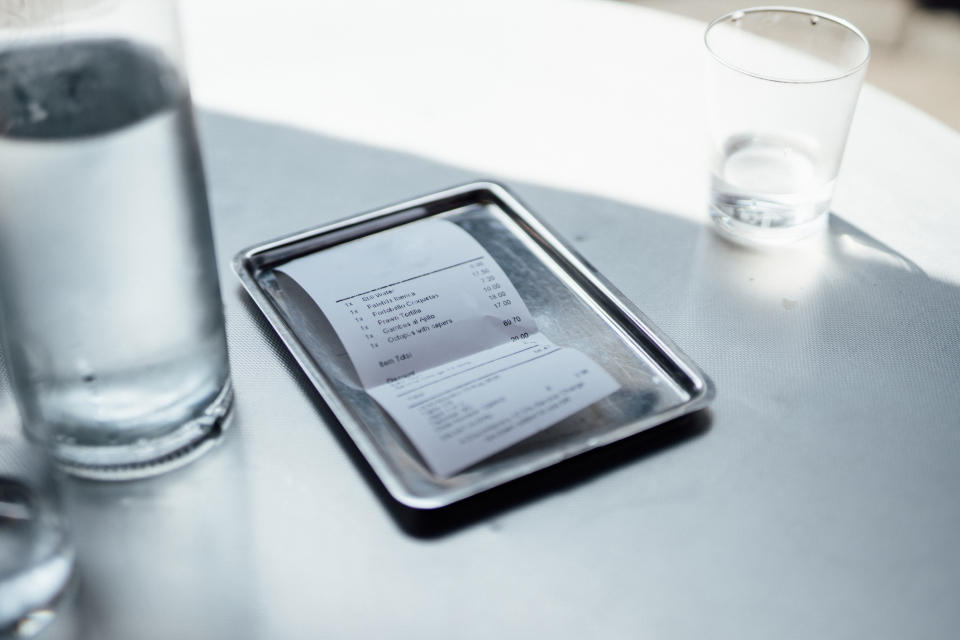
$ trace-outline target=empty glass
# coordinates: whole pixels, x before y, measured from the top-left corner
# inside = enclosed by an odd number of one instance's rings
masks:
[[[218,277],[204,183],[187,82],[182,65],[175,3],[169,0],[0,0],[0,302],[8,366],[26,429],[37,438],[49,442],[55,457],[71,473],[103,480],[151,475],[193,459],[217,439],[232,399]]]
[[[869,57],[869,43],[858,29],[842,19],[802,8],[760,7],[733,12],[712,22],[706,30],[707,66],[707,108],[711,145],[712,179],[710,213],[719,231],[725,236],[750,243],[775,244],[791,242],[824,228],[855,107]]]

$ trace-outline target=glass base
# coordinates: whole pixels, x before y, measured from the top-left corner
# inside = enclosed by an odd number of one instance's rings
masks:
[[[827,228],[828,214],[826,210],[816,216],[801,223],[789,225],[766,226],[738,219],[713,203],[710,208],[710,215],[718,233],[725,238],[736,243],[749,246],[776,246],[790,244],[822,232]]]
[[[38,449],[0,439],[0,638],[26,638],[36,635],[52,621],[60,604],[67,598],[73,583],[75,556],[58,503],[55,484]]]
[[[199,457],[219,442],[222,435],[229,426],[233,401],[232,385],[229,378],[215,399],[199,417],[185,423],[174,431],[157,438],[146,439],[124,446],[107,446],[64,444],[56,444],[53,448],[53,455],[59,467],[71,475],[87,479],[117,481],[140,479],[160,474],[185,465]]]
[[[40,633],[54,620],[61,605],[70,598],[75,590],[74,552],[66,547],[63,552],[45,562],[33,567],[21,574],[0,580],[0,592],[5,600],[5,606],[0,608],[0,638],[30,638]],[[12,607],[18,606],[20,610],[15,612]]]

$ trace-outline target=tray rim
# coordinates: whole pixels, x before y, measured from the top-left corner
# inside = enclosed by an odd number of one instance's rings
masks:
[[[241,283],[308,378],[389,494],[402,505],[421,510],[439,509],[580,455],[706,407],[716,396],[715,385],[699,366],[571,246],[526,207],[501,184],[487,180],[471,182],[289,234],[245,248],[234,255],[231,265]],[[685,390],[691,396],[688,401],[591,438],[574,452],[562,451],[484,478],[482,482],[452,487],[443,492],[427,496],[412,493],[394,472],[379,447],[367,434],[365,425],[355,416],[298,338],[279,310],[257,282],[257,274],[265,268],[293,258],[293,254],[270,261],[267,256],[315,240],[327,238],[330,246],[382,230],[378,229],[351,236],[350,229],[383,223],[383,230],[457,208],[447,207],[431,212],[430,205],[441,205],[457,199],[475,203],[492,202],[521,222],[525,232],[566,271],[594,290],[592,297],[596,303],[596,297],[652,343],[691,383]]]

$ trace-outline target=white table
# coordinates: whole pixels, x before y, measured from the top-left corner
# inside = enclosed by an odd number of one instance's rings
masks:
[[[870,86],[862,94],[846,156],[829,237],[794,250],[764,255],[735,249],[716,238],[707,225],[701,86],[702,24],[606,0],[204,1],[184,2],[185,34],[208,170],[237,396],[236,427],[222,447],[190,467],[156,480],[118,485],[75,483],[68,490],[81,564],[79,596],[51,633],[86,638],[948,638],[960,627],[960,558],[955,541],[960,519],[960,189],[960,135]],[[719,387],[712,411],[660,438],[647,438],[475,507],[452,522],[418,518],[391,506],[228,270],[229,258],[247,245],[479,177],[496,177],[512,188],[704,367]]]

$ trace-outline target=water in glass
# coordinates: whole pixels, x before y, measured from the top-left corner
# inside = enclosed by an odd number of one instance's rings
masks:
[[[186,83],[175,66],[151,49],[122,40],[93,40],[25,46],[0,53],[0,280],[8,360],[26,428],[51,438],[58,458],[78,468],[152,462],[192,443],[222,415],[230,399],[223,319],[209,217]]]

